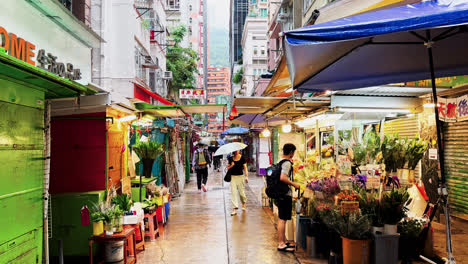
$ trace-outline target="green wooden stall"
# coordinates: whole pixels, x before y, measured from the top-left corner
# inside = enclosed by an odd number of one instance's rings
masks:
[[[95,91],[70,80],[66,80],[7,55],[4,49],[0,49],[0,183],[0,224],[1,228],[0,237],[0,263],[42,263],[43,239],[43,207],[44,161],[44,133],[45,129],[44,118],[44,110],[47,99],[73,97],[78,95],[95,93]]]

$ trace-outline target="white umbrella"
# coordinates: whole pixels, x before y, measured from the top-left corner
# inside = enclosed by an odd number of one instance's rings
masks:
[[[242,143],[234,142],[233,143],[229,143],[222,146],[215,152],[214,156],[225,155],[234,152],[238,150],[241,150],[247,147],[248,146]]]
[[[211,143],[212,142],[216,140],[213,138],[202,138],[199,143],[206,145],[210,145]]]

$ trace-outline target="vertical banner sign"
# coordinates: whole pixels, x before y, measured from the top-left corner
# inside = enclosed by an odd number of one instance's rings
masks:
[[[450,99],[446,99],[446,115],[445,122],[456,122],[457,120],[457,114],[456,110],[457,106],[457,98],[452,98]]]
[[[438,101],[439,106],[438,108],[439,116],[439,120],[445,122],[446,118],[447,109],[446,106],[446,99],[444,98],[440,98],[439,96]]]
[[[464,95],[464,96],[457,98],[457,112],[458,118],[457,116],[457,121],[463,121],[468,120],[468,95]]]

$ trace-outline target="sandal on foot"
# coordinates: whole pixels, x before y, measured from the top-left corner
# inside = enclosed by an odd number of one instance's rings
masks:
[[[281,248],[278,247],[277,250],[283,252],[289,252],[293,253],[295,250],[292,248],[286,245],[285,247]]]

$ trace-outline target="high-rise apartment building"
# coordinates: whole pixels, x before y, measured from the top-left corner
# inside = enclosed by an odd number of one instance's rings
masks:
[[[208,80],[207,83],[207,88],[208,104],[227,104],[229,110],[230,106],[229,106],[231,91],[231,80],[230,67],[225,67],[219,68],[209,67],[207,75]],[[221,112],[216,114],[208,114],[208,132],[216,134],[223,132],[223,118],[225,118]]]
[[[241,43],[245,20],[247,16],[249,7],[249,0],[230,0],[230,23],[229,38],[230,44],[229,42],[230,48],[230,62],[231,66],[237,62],[242,59],[242,47]]]
[[[196,88],[200,89],[203,88],[203,64],[204,50],[203,46],[205,42],[204,39],[204,20],[203,5],[205,0],[164,0],[165,4],[165,10],[167,19],[168,29],[170,32],[175,26],[183,25],[187,27],[187,32],[181,44],[182,47],[186,48],[190,48],[197,52],[199,59],[198,66],[197,64],[198,72],[196,79]]]
[[[267,63],[267,49],[268,41],[267,37],[268,27],[268,0],[250,0],[249,5],[249,12],[245,22],[242,38],[242,43],[243,69],[244,75],[241,93],[243,95],[248,96],[252,95],[259,79],[261,75],[267,73],[268,68]]]

